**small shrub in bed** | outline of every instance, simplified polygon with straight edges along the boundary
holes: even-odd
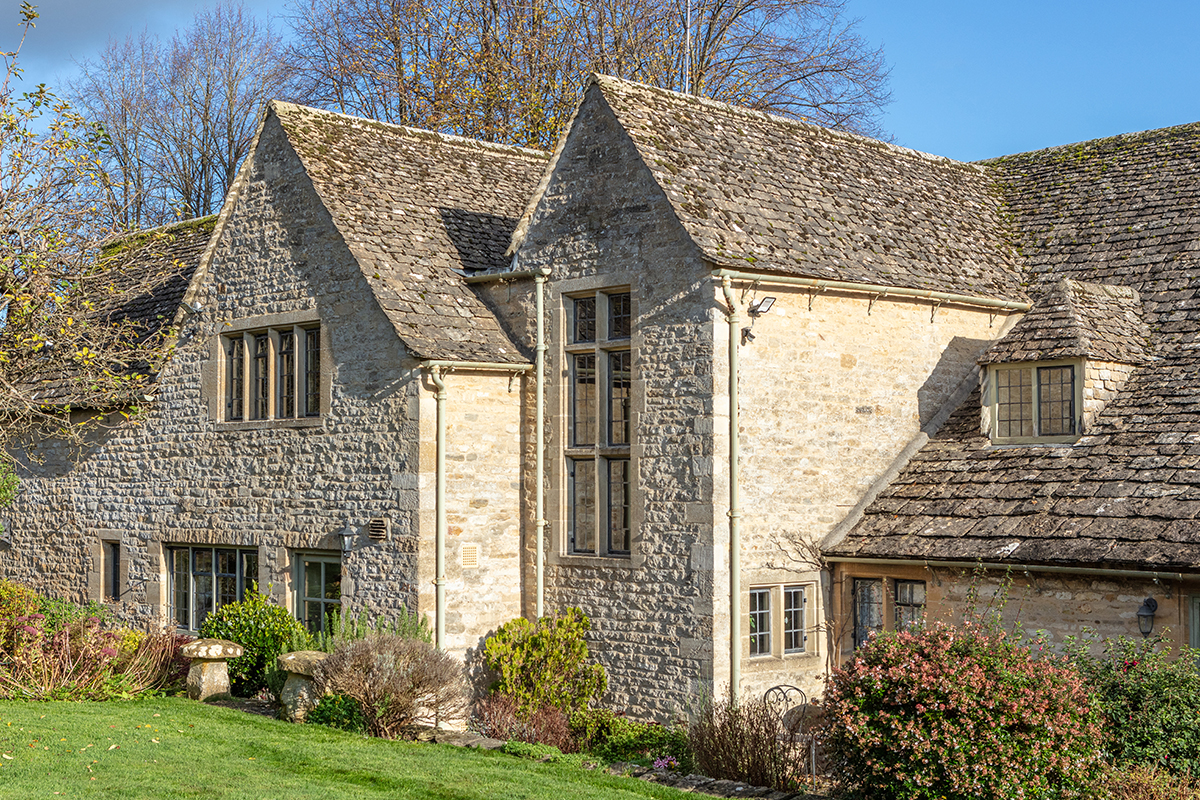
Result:
[[[40,595],[33,590],[21,584],[5,580],[0,580],[0,651],[4,648],[18,617],[27,617],[38,612],[43,599]]]
[[[795,738],[785,727],[775,708],[761,699],[744,701],[736,705],[723,701],[709,701],[703,705],[690,726],[689,739],[696,768],[704,774],[714,778],[732,780],[789,791],[796,790],[799,775],[803,771],[805,757]]]
[[[466,690],[462,663],[449,654],[439,651],[427,642],[383,634],[376,634],[340,645],[316,668],[314,678],[319,692],[343,695],[357,702],[370,735],[393,739],[408,725],[452,721],[462,717],[466,706]]]
[[[200,638],[215,638],[233,641],[244,648],[243,655],[228,661],[228,668],[233,694],[246,697],[252,696],[267,686],[268,665],[274,666],[276,658],[297,641],[310,641],[303,625],[284,608],[257,591],[250,590],[243,601],[225,604],[207,615],[201,627]]]
[[[1185,776],[1174,775],[1165,769],[1158,769],[1148,766],[1140,765],[1112,771],[1105,779],[1104,786],[1108,800],[1200,800],[1200,780]]]
[[[324,725],[352,732],[361,733],[366,732],[366,724],[357,702],[350,698],[339,695],[324,695],[308,713],[305,719],[306,723]]]
[[[566,716],[562,711],[552,706],[544,706],[531,714],[519,715],[517,702],[510,696],[502,694],[492,694],[482,699],[475,705],[472,728],[482,735],[498,739],[552,747],[563,753],[575,753],[580,748]]]
[[[957,628],[937,623],[920,630],[885,634],[870,639],[849,663],[835,671],[826,694],[827,748],[834,757],[841,795],[879,800],[934,800],[971,797],[986,800],[1028,797],[1051,800],[1092,796],[1102,767],[1100,717],[1081,675],[1058,656],[1035,659],[1031,651],[994,625],[970,621]]]
[[[608,762],[623,761],[636,761],[674,763],[673,769],[691,771],[693,760],[687,732],[683,727],[672,727],[635,721],[617,714],[609,709],[592,708],[579,710],[571,716],[571,729],[578,741],[580,749]]]

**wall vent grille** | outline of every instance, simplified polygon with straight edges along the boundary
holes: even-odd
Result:
[[[382,518],[372,518],[368,524],[368,538],[375,541],[387,540],[388,536],[388,525],[386,520]]]
[[[463,544],[461,547],[461,566],[465,569],[475,569],[479,567],[480,546],[477,544]]]

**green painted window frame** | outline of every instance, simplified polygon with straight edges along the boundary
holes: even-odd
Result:
[[[990,439],[993,444],[1065,444],[1077,442],[1082,434],[1083,388],[1085,364],[1080,359],[1060,359],[1047,361],[1023,362],[1012,364],[994,364],[989,367],[986,397]],[[1051,370],[1068,366],[1072,368],[1073,407],[1074,429],[1072,433],[1060,435],[1042,435],[1040,431],[1042,425],[1041,418],[1042,401],[1041,370]],[[1000,436],[1000,374],[1023,370],[1028,373],[1031,396],[1029,407],[1033,431],[1031,436]]]

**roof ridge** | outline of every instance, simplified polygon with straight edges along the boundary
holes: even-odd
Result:
[[[1140,131],[1131,131],[1107,136],[1061,144],[1043,148],[996,156],[967,163],[983,166],[991,166],[1009,159],[1014,159],[1043,154],[1048,154],[1058,151],[1065,151],[1083,146],[1094,145],[1126,139],[1146,139],[1172,131],[1177,131],[1189,128],[1200,128],[1200,120],[1181,124]]]
[[[546,151],[514,145],[485,141],[459,135],[356,116],[340,112],[274,99],[268,103],[278,113],[280,109],[319,116],[333,117],[354,123],[360,123],[392,129],[409,137],[420,139],[433,137],[447,144],[465,148],[491,150],[501,153],[517,155],[533,160],[544,161],[548,153]]]
[[[218,215],[214,213],[202,217],[198,217],[166,223],[155,227],[124,232],[115,236],[100,247],[102,252],[131,242],[141,238],[146,238],[152,235],[164,233],[169,233],[181,228],[198,226],[210,222],[215,222]]]
[[[821,126],[807,121],[737,105],[698,95],[693,95],[624,79],[600,73],[592,73],[585,85],[585,89],[594,82],[602,88],[610,87],[656,94],[678,102],[695,104],[714,111],[722,111],[736,117],[796,127],[811,134],[826,135],[858,144],[884,148],[898,154],[914,157],[933,162],[983,171],[984,168],[973,162],[966,162],[872,138],[862,134]]]

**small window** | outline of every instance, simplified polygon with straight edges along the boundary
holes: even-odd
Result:
[[[894,613],[895,629],[901,630],[920,625],[924,617],[926,589],[925,581],[897,580],[895,584],[895,598]]]
[[[853,580],[854,645],[856,649],[866,642],[870,635],[883,631],[883,579],[863,579],[857,578]]]
[[[1045,440],[1058,441],[1069,441],[1079,434],[1076,364],[1053,364],[1044,366],[994,366],[991,371],[994,387],[992,399],[994,418],[993,439],[1001,443]]]
[[[752,589],[749,594],[750,606],[750,618],[749,635],[750,641],[749,656],[756,656],[771,655],[771,591],[768,587],[761,589]]]
[[[291,418],[296,416],[296,338],[293,331],[282,331],[279,336],[276,375],[278,391],[277,408],[277,416],[287,418]]]
[[[227,394],[226,398],[227,412],[226,416],[228,420],[241,421],[244,416],[245,388],[245,343],[243,338],[239,336],[227,339]]]
[[[328,616],[334,611],[340,610],[341,600],[341,563],[339,555],[300,555],[298,562],[297,616],[309,630],[315,633],[326,629]]]
[[[103,549],[102,553],[103,571],[103,595],[105,600],[109,602],[117,602],[121,599],[120,576],[120,570],[121,552],[120,543],[116,541],[106,541],[102,543]]]
[[[784,653],[802,653],[807,651],[807,632],[806,628],[807,608],[807,599],[805,588],[801,586],[784,586],[783,591],[784,606],[783,617]]]
[[[319,327],[287,326],[223,336],[225,363],[225,421],[285,419],[318,416],[321,412],[321,360]]]

